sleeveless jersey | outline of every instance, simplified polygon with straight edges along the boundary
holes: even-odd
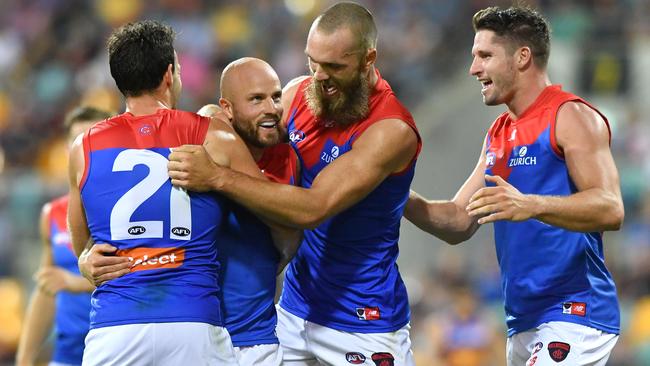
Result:
[[[86,167],[80,187],[82,199],[91,236],[95,243],[108,243],[118,248],[118,255],[133,257],[131,273],[99,286],[92,296],[91,328],[128,324],[167,322],[199,322],[222,326],[219,298],[217,249],[216,245],[223,221],[223,198],[213,193],[195,193],[173,188],[167,174],[167,165],[170,148],[186,144],[203,144],[209,125],[209,119],[190,112],[162,109],[155,114],[135,117],[128,112],[92,126],[83,139]]]
[[[276,250],[268,227],[248,210],[237,204],[231,202],[231,207],[223,233],[218,244],[219,258],[222,269],[220,280],[222,291],[222,304],[224,324],[230,335],[234,347],[239,347],[279,343],[275,331],[277,320],[275,304],[276,279],[280,254]],[[280,144],[266,149],[258,164],[263,173],[272,181],[287,184],[294,184],[297,173],[297,158],[290,145]]]
[[[60,291],[56,294],[55,301],[56,309],[54,322],[55,330],[55,339],[52,357],[52,361],[67,364],[81,364],[84,348],[84,341],[89,329],[90,293],[73,293],[66,291]],[[53,264],[79,276],[80,274],[77,263],[77,258],[73,251],[67,224],[67,214],[68,196],[66,195],[50,202],[50,211],[47,220],[49,228],[49,237],[51,248]]]
[[[575,323],[618,334],[619,330],[619,311],[615,285],[604,263],[602,233],[596,232],[587,233],[571,231],[550,225],[534,219],[521,222],[498,221],[494,223],[497,258],[501,269],[502,285],[505,298],[505,310],[509,336],[535,327],[545,322],[562,321]],[[507,112],[499,116],[488,131],[486,150],[486,174],[500,176],[524,194],[565,196],[578,192],[568,173],[566,163],[555,139],[555,126],[559,108],[566,102],[576,102],[583,103],[599,112],[581,98],[563,91],[560,86],[548,86],[518,120],[513,120]]]
[[[396,261],[399,253],[398,242],[400,222],[414,172],[416,159],[421,147],[421,142],[418,134],[418,149],[410,165],[402,172],[389,176],[361,201],[344,211],[326,220],[318,227],[312,230],[305,230],[305,237],[295,257],[289,265],[285,277],[281,306],[295,315],[312,322],[335,329],[350,332],[375,333],[395,331],[409,322],[410,313],[406,289],[399,273]],[[387,119],[398,119],[409,125],[417,133],[417,129],[410,113],[397,99],[389,85],[377,72],[378,80],[370,96],[370,112],[367,118],[346,127],[325,124],[317,120],[307,105],[303,95],[311,77],[300,84],[291,106],[288,127],[291,143],[301,160],[301,185],[308,189],[319,172],[340,156],[351,150],[355,141],[369,127],[379,121]],[[341,179],[351,179],[342,175]]]

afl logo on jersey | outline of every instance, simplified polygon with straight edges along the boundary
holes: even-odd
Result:
[[[180,236],[182,237],[187,236],[190,234],[190,230],[188,228],[180,227],[175,227],[171,229],[171,233],[175,235]]]
[[[140,235],[145,233],[146,231],[145,227],[143,226],[133,226],[128,229],[128,233],[132,235]]]
[[[488,152],[486,155],[486,169],[489,169],[493,167],[495,163],[496,158],[496,154],[493,152]]]
[[[366,358],[362,353],[358,352],[349,352],[347,353],[346,354],[346,359],[348,363],[353,364],[361,364],[365,363],[366,359]]]
[[[292,130],[289,135],[289,140],[293,143],[297,143],[303,141],[305,138],[305,134],[303,131],[297,130]]]

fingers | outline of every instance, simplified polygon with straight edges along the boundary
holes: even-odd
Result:
[[[478,220],[478,223],[482,225],[494,222],[501,220],[509,220],[509,214],[506,212],[496,212],[489,215],[483,217]]]
[[[106,254],[114,254],[117,250],[117,248],[109,244],[101,243],[103,244],[94,244],[91,248],[91,252],[96,252]]]
[[[117,269],[121,267],[117,266],[113,268],[116,270],[113,270],[107,273],[97,276],[98,277],[93,277],[93,281],[96,287],[110,280],[116,279],[129,273],[131,268],[130,264],[128,268]]]
[[[499,205],[497,204],[487,204],[471,209],[470,210],[468,205],[468,212],[469,216],[475,217],[478,216],[483,216],[491,214],[500,211]]]
[[[494,176],[490,175],[485,175],[485,180],[489,182],[495,183],[498,186],[509,186],[509,182],[508,184],[501,176],[495,175]]]

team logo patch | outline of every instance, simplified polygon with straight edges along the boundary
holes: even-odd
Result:
[[[550,357],[556,362],[558,363],[566,359],[570,351],[571,346],[567,343],[561,342],[552,342],[548,344],[548,349]]]
[[[361,320],[379,320],[380,318],[380,311],[378,307],[365,307],[363,308],[356,308],[356,313],[360,321]]]
[[[586,303],[580,302],[564,302],[562,306],[563,310],[562,309],[563,314],[576,315],[584,317],[586,314]]]
[[[361,353],[357,352],[350,352],[346,353],[346,359],[348,363],[353,364],[362,364],[366,361],[366,357]]]
[[[380,352],[376,353],[374,353],[371,357],[376,366],[394,366],[394,358],[392,354],[387,352]]]
[[[493,152],[488,152],[486,155],[486,169],[492,168],[494,166],[496,159],[496,154]]]
[[[139,133],[142,135],[151,135],[152,131],[152,127],[150,125],[146,124],[144,125],[142,125],[139,129]]]
[[[289,140],[293,143],[297,143],[303,141],[305,138],[305,134],[303,131],[297,130],[292,130],[289,134]]]

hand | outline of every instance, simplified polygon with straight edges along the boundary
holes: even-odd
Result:
[[[51,296],[55,295],[59,291],[68,289],[70,282],[71,282],[69,278],[72,274],[62,268],[54,266],[48,266],[38,270],[33,277],[36,282],[39,289],[45,293]]]
[[[81,274],[93,284],[98,286],[108,281],[122,276],[130,272],[132,265],[131,260],[126,257],[115,256],[117,248],[107,244],[94,244],[89,249],[85,249],[79,257],[78,264]]]
[[[185,145],[173,149],[169,157],[168,170],[168,174],[171,179],[171,183],[175,186],[198,192],[204,192],[213,190],[212,180],[214,180],[214,176],[218,169],[218,165],[212,160],[205,149],[202,145]]]
[[[480,188],[470,199],[469,204],[466,209],[469,215],[474,217],[479,216],[478,224],[482,224],[489,223],[501,220],[520,221],[526,220],[534,216],[534,196],[523,194],[499,176],[493,176],[485,175],[486,181],[495,183],[497,186]]]

